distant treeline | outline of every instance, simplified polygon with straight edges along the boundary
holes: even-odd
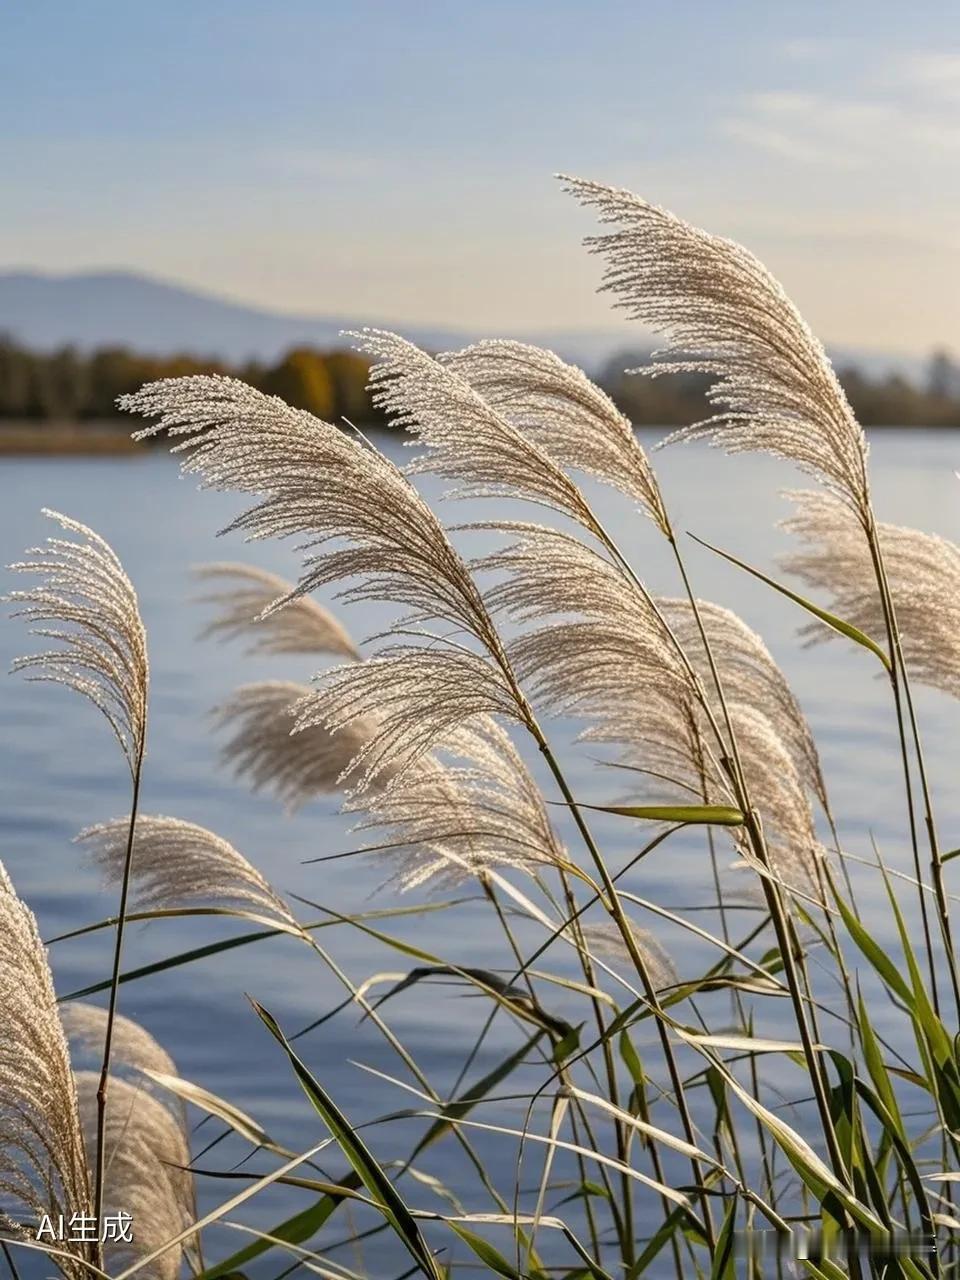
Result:
[[[871,378],[855,367],[838,367],[838,375],[859,422],[866,426],[960,426],[960,366],[947,352],[937,351],[932,355],[918,384],[896,374]],[[637,425],[680,425],[695,421],[706,414],[705,395],[707,380],[699,375],[675,375],[653,378],[624,374],[623,369],[644,364],[643,355],[621,355],[609,361],[599,380],[621,409]]]
[[[117,346],[85,353],[69,347],[50,353],[32,352],[0,336],[0,419],[68,422],[101,421],[118,416],[116,398],[154,379],[209,372],[228,373],[329,421],[347,420],[365,427],[380,421],[366,390],[370,363],[356,352],[294,348],[273,365],[252,362],[236,367],[190,354],[153,358]],[[960,426],[960,366],[942,350],[931,357],[924,377],[916,384],[896,374],[873,379],[854,367],[838,370],[857,417],[865,425]],[[670,425],[687,423],[705,415],[705,379],[694,374],[653,379],[623,374],[623,369],[643,363],[643,354],[623,353],[609,361],[598,380],[636,425]]]
[[[325,352],[304,348],[293,349],[273,366],[252,362],[232,368],[215,359],[186,354],[164,357],[142,355],[121,347],[102,348],[86,354],[69,347],[50,353],[30,352],[9,339],[0,338],[0,418],[65,422],[99,421],[120,416],[116,399],[155,379],[205,373],[229,374],[327,420],[338,421],[344,417],[357,424],[368,425],[377,418],[366,389],[370,362],[349,349]]]

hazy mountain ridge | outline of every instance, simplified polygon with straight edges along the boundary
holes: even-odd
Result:
[[[484,336],[508,336],[548,346],[593,372],[618,351],[642,351],[649,345],[636,328],[624,323],[607,331],[556,330],[531,333],[484,334],[463,329],[404,324],[374,316],[333,316],[283,313],[231,300],[204,291],[123,270],[95,271],[59,274],[28,270],[0,271],[0,331],[29,348],[44,351],[72,344],[81,350],[120,345],[158,356],[189,352],[237,363],[252,359],[271,362],[295,345],[308,345],[326,348],[340,344],[340,331],[370,325],[397,329],[413,340],[432,349],[452,348]],[[855,363],[871,377],[894,371],[915,378],[923,366],[923,357],[839,349],[831,352],[837,365]]]

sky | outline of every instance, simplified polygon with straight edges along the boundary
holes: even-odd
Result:
[[[592,218],[563,194],[553,175],[562,170],[625,186],[709,229],[745,242],[777,274],[819,335],[831,344],[920,353],[939,343],[960,350],[960,165],[960,10],[955,1],[795,0],[338,0],[5,0],[0,18],[0,268],[133,269],[273,309],[479,329],[492,335],[538,330],[610,328],[609,302],[596,294],[600,265],[580,247]]]

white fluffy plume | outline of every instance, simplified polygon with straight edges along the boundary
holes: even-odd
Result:
[[[221,760],[255,789],[271,793],[292,812],[319,795],[334,793],[351,784],[356,758],[375,737],[379,728],[376,719],[361,717],[352,720],[336,734],[320,724],[304,726],[294,733],[299,707],[312,703],[313,691],[308,685],[285,681],[263,681],[240,686],[214,711],[218,725],[229,732],[221,752]],[[388,765],[381,773],[381,781],[388,781],[393,774]]]
[[[151,1071],[172,1076],[178,1075],[174,1061],[156,1039],[137,1022],[121,1014],[116,1014],[114,1020],[111,1054],[111,1062],[114,1069],[128,1068],[137,1072]],[[99,1006],[84,1002],[71,1002],[62,1006],[61,1018],[68,1040],[75,1048],[97,1060],[101,1060],[108,1017],[107,1010]]]
[[[487,402],[457,369],[454,362],[438,360],[396,334],[374,329],[352,335],[360,340],[361,349],[373,358],[371,387],[375,404],[426,446],[425,452],[408,468],[412,472],[429,472],[464,482],[459,492],[477,495],[519,495],[560,511],[592,530],[596,522],[580,490],[534,438],[519,429]]]
[[[247,637],[250,641],[249,652],[268,654],[329,654],[353,659],[360,655],[340,621],[309,596],[296,594],[296,587],[278,575],[248,564],[223,562],[200,565],[194,572],[203,580],[217,584],[220,588],[203,596],[202,600],[217,607],[214,616],[204,629],[203,637]],[[278,608],[278,602],[288,602]]]
[[[616,295],[616,305],[667,339],[667,346],[655,355],[645,373],[697,372],[713,377],[709,398],[719,411],[713,417],[673,433],[676,440],[707,438],[730,452],[761,451],[785,458],[814,474],[864,518],[867,512],[866,441],[825,352],[777,281],[759,261],[738,243],[707,233],[627,191],[575,178],[564,178],[566,189],[614,229],[587,241],[593,251],[605,257],[604,289]]]
[[[172,817],[141,815],[137,820],[131,874],[132,910],[148,910],[197,905],[231,906],[252,909],[299,933],[298,926],[282,898],[247,859],[225,840],[201,826]],[[123,869],[129,820],[128,816],[81,830],[76,839],[89,849],[92,861],[102,870],[109,884],[119,883]]]
[[[67,686],[91,701],[107,718],[133,772],[143,751],[148,695],[148,664],[146,638],[135,591],[114,551],[97,533],[80,523],[53,511],[43,512],[81,540],[48,537],[45,546],[28,550],[29,559],[9,566],[12,571],[40,576],[40,585],[11,593],[7,599],[19,606],[14,615],[28,621],[33,635],[55,642],[58,647],[16,660],[12,669],[26,671],[29,679],[50,681]]]
[[[596,698],[605,696],[614,682],[630,702],[641,702],[649,691],[676,691],[680,698],[693,692],[689,675],[650,599],[627,586],[619,569],[604,555],[593,550],[573,535],[530,523],[499,524],[498,528],[515,536],[511,543],[477,561],[476,568],[497,574],[499,579],[486,595],[491,608],[520,623],[549,622],[511,642],[510,655],[520,676],[528,681],[532,698],[556,713],[589,707]]]
[[[343,599],[378,599],[408,607],[418,619],[440,619],[482,639],[487,625],[480,597],[435,515],[399,469],[380,453],[345,434],[341,429],[229,377],[197,376],[157,381],[121,400],[122,408],[159,420],[137,434],[144,437],[165,432],[171,437],[184,437],[174,448],[184,455],[183,470],[202,475],[204,486],[261,496],[227,527],[257,537],[298,537],[307,556],[297,592],[304,594],[324,584],[354,577],[362,580],[342,593]],[[346,544],[328,552],[318,550],[335,538]]]
[[[725,804],[738,803],[721,758],[729,752],[716,741],[703,706],[716,703],[702,642],[689,604],[672,600],[654,600],[629,587],[617,566],[570,534],[526,523],[500,526],[515,536],[512,542],[476,563],[499,577],[487,594],[489,605],[517,622],[542,624],[521,634],[510,646],[510,655],[534,702],[549,711],[585,718],[587,739],[621,745],[623,763],[637,772],[652,799]],[[814,896],[818,882],[817,861],[822,855],[806,791],[824,794],[815,747],[795,699],[762,642],[732,613],[707,603],[702,614],[727,694],[752,800],[761,814],[772,858],[786,882]],[[678,654],[671,630],[687,653],[697,680]],[[742,844],[743,830],[730,832]]]
[[[651,932],[638,926],[632,921],[628,921],[631,934],[644,963],[654,990],[662,991],[678,983],[679,978],[675,964],[667,951]],[[581,927],[584,943],[591,955],[612,958],[633,970],[634,962],[618,925],[612,921],[587,924]]]
[[[194,1223],[193,1176],[182,1167],[190,1164],[189,1146],[179,1117],[148,1092],[120,1076],[111,1077],[107,1101],[105,1135],[106,1167],[104,1211],[107,1216],[122,1211],[131,1215],[133,1243],[109,1243],[105,1246],[106,1264],[116,1271],[138,1262]],[[95,1145],[97,1126],[97,1102],[98,1072],[77,1072],[75,1081],[88,1145]],[[148,1280],[178,1280],[185,1248],[183,1243],[172,1246],[138,1273]]]
[[[735,613],[715,603],[698,600],[697,608],[727,696],[739,703],[752,706],[766,717],[789,753],[804,784],[827,810],[828,802],[819,756],[812,733],[801,708],[786,679],[761,638]],[[657,604],[678,640],[693,663],[709,696],[715,702],[713,682],[693,608],[687,599],[657,598]],[[715,715],[721,719],[720,708],[715,706]]]
[[[78,1106],[66,1040],[60,1019],[47,956],[31,912],[17,896],[4,869],[0,863],[0,1008],[3,1020],[0,1036],[0,1229],[18,1234],[29,1229],[29,1237],[36,1240],[36,1223],[40,1216],[92,1212],[92,1198]],[[85,1275],[81,1262],[94,1260],[91,1244],[65,1242],[63,1247],[70,1257],[53,1260],[71,1280]]]
[[[404,474],[382,455],[333,426],[227,377],[193,377],[155,382],[123,400],[124,408],[160,419],[141,434],[162,432],[185,437],[176,449],[187,453],[184,470],[202,474],[205,485],[260,495],[260,499],[229,526],[257,538],[299,536],[307,556],[297,593],[344,578],[359,579],[340,593],[344,600],[374,599],[404,605],[411,613],[394,629],[397,636],[431,620],[452,631],[449,637],[394,645],[369,663],[349,665],[324,674],[317,698],[304,706],[303,726],[321,724],[337,732],[357,718],[379,713],[384,733],[364,757],[366,782],[395,765],[406,767],[439,742],[462,717],[489,711],[517,715],[519,710],[499,638],[471,576],[438,520]],[[464,648],[453,636],[472,638],[479,650]],[[334,550],[319,550],[335,539]]]
[[[669,526],[655,475],[630,423],[609,397],[580,370],[549,351],[514,341],[484,341],[438,358],[468,382],[488,404],[561,465],[587,473],[630,495],[666,534]]]
[[[378,837],[370,842],[371,852],[395,866],[393,881],[404,891],[432,881],[437,885],[457,884],[488,869],[507,866],[528,870],[538,865],[556,865],[566,860],[546,812],[540,791],[507,733],[489,717],[480,717],[452,736],[446,745],[447,762],[430,755],[378,792],[350,798],[344,809],[365,814],[355,829],[363,833],[376,832]]]
[[[907,666],[916,680],[960,698],[960,548],[950,540],[918,530],[884,523],[876,527]],[[881,643],[886,639],[885,618],[868,543],[858,522],[842,504],[821,493],[802,491],[790,493],[796,512],[783,526],[805,544],[804,550],[784,558],[784,568],[798,575],[812,590],[828,593],[830,610]],[[812,643],[822,642],[838,634],[814,622],[802,630]]]
[[[464,648],[389,646],[368,661],[338,666],[315,677],[317,688],[297,708],[296,733],[319,727],[338,735],[353,725],[377,724],[376,734],[364,742],[351,765],[351,784],[359,791],[412,767],[433,749],[445,745],[458,729],[475,717],[492,714],[516,719],[517,707],[513,690],[501,679],[494,679],[488,660]]]

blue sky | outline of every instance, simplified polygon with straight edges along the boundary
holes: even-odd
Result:
[[[279,309],[484,328],[492,333],[610,326],[607,303],[594,295],[598,266],[578,246],[591,221],[562,195],[550,175],[560,169],[625,185],[699,223],[744,241],[774,269],[826,341],[907,351],[960,342],[957,197],[960,192],[960,14],[955,3],[848,0],[845,4],[700,0],[485,1],[165,0],[163,4],[108,0],[15,0],[4,8],[0,46],[0,159],[4,173],[0,265],[65,270],[110,266],[138,269]]]

